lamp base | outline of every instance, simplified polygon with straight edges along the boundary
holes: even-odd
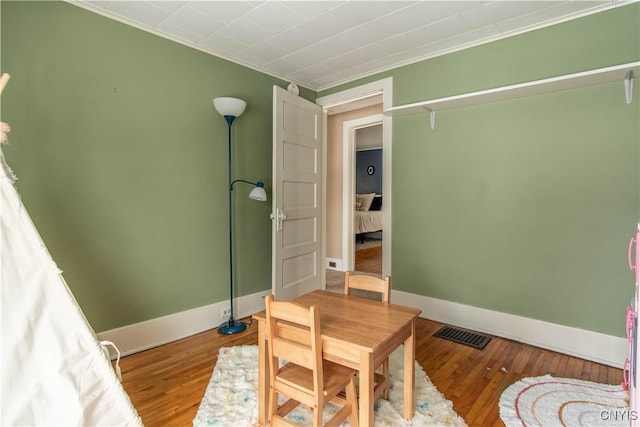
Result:
[[[247,326],[245,323],[237,321],[232,317],[230,317],[229,320],[221,324],[218,328],[218,333],[228,335],[236,334],[245,330]]]

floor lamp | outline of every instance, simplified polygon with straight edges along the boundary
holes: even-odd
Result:
[[[214,106],[218,113],[224,117],[228,125],[228,180],[229,184],[228,193],[228,212],[229,244],[230,302],[230,315],[228,320],[219,326],[218,333],[230,335],[241,332],[246,329],[246,324],[235,319],[234,306],[234,275],[233,252],[233,220],[232,197],[233,187],[235,183],[240,182],[249,184],[255,186],[249,194],[249,198],[260,201],[266,201],[267,197],[262,181],[254,182],[240,179],[232,180],[232,149],[231,144],[232,128],[232,124],[235,119],[243,113],[246,107],[246,102],[240,99],[228,97],[220,97],[213,100]]]

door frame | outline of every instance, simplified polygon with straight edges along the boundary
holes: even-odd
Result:
[[[393,77],[388,77],[383,79],[327,95],[316,99],[316,104],[320,105],[323,109],[324,116],[323,125],[326,129],[323,133],[323,180],[326,180],[326,147],[327,143],[326,122],[327,111],[330,107],[345,104],[376,95],[382,94],[382,103],[384,112],[393,106]],[[392,187],[391,183],[392,171],[392,117],[384,115],[382,120],[383,132],[383,196],[385,206],[383,210],[383,229],[385,234],[383,238],[382,275],[391,275],[392,245]],[[323,210],[326,210],[326,186],[323,182]],[[326,259],[326,232],[322,239],[323,245],[323,259]],[[343,253],[341,258],[345,259],[346,254]],[[347,239],[355,236],[346,236]],[[323,218],[327,217],[325,212]]]
[[[343,269],[350,271],[354,270],[355,266],[354,217],[354,196],[356,189],[356,153],[357,149],[356,144],[356,130],[368,127],[382,124],[384,119],[384,114],[380,113],[373,115],[359,118],[343,122],[343,136],[342,140],[343,148],[343,194],[342,203],[343,211],[342,216],[343,220],[342,253]],[[386,174],[383,163],[382,172],[384,180]],[[383,226],[383,244],[386,237]]]

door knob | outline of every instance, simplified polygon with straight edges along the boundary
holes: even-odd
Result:
[[[282,230],[282,223],[287,217],[286,213],[285,213],[278,208],[276,208],[276,213],[271,213],[270,215],[270,219],[272,220],[276,220],[276,231],[278,231]]]

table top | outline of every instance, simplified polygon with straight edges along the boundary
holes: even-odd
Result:
[[[359,350],[373,352],[393,338],[397,331],[411,324],[420,313],[422,309],[400,305],[386,303],[329,291],[316,290],[293,299],[292,301],[308,306],[318,304],[323,338],[343,341],[347,345],[355,347]],[[253,315],[254,320],[265,321],[265,310]]]

